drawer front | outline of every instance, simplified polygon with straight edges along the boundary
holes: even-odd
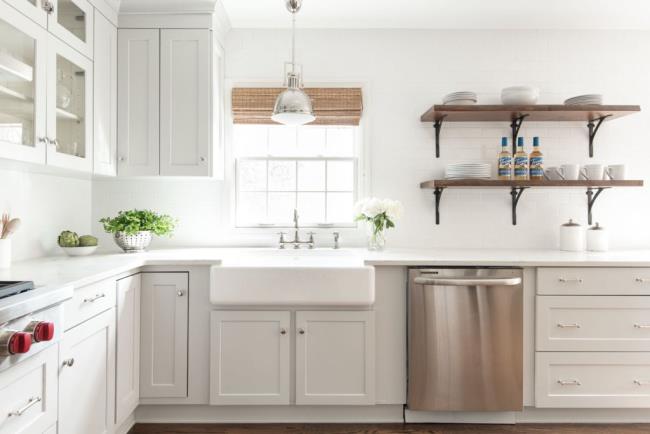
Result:
[[[548,352],[536,354],[535,394],[536,398],[536,407],[549,408],[650,408],[650,353],[597,353]]]
[[[58,346],[53,346],[45,350],[0,374],[0,434],[20,434],[43,433],[57,421],[57,374]]]
[[[76,289],[72,298],[64,303],[64,316],[65,330],[67,330],[115,306],[116,306],[116,281],[113,279],[107,279],[97,283]]]
[[[536,350],[541,351],[650,351],[650,297],[644,296],[537,296],[536,301]]]
[[[538,268],[537,273],[537,293],[541,295],[650,295],[650,268]]]

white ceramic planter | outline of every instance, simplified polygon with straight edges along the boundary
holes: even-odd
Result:
[[[6,269],[11,267],[12,257],[12,250],[11,239],[0,239],[0,269]]]

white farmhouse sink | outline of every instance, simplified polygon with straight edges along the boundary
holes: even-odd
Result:
[[[224,259],[221,265],[211,267],[210,299],[212,304],[224,306],[276,306],[280,305],[287,306],[371,306],[375,300],[374,277],[374,267],[364,266],[361,258],[342,252],[315,251],[260,251],[247,255]]]

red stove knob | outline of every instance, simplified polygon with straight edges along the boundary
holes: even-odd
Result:
[[[42,321],[44,322],[37,322],[33,327],[32,336],[34,341],[36,342],[51,341],[54,337],[55,328],[54,323],[48,322]]]
[[[30,349],[32,343],[32,339],[30,334],[23,332],[16,332],[10,340],[9,345],[9,352],[12,354],[22,354],[27,353]]]

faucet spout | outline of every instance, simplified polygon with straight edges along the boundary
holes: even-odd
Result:
[[[297,209],[294,209],[294,215],[293,219],[294,223],[294,227],[297,231],[299,228],[299,217]]]

